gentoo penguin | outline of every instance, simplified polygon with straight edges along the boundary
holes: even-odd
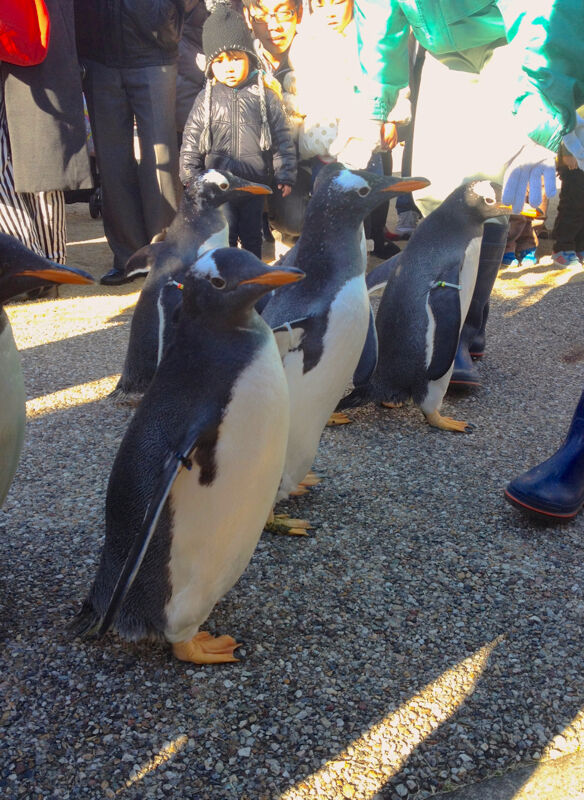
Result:
[[[375,399],[390,407],[400,404],[411,397],[421,409],[430,425],[446,430],[468,432],[472,428],[465,422],[442,417],[440,408],[449,383],[461,328],[467,313],[476,278],[476,270],[485,219],[510,213],[508,208],[499,202],[500,186],[481,179],[459,186],[427,217],[420,222],[404,250],[379,268],[380,282],[386,282],[376,317],[376,326],[379,348],[377,364],[371,378],[341,401],[339,408],[353,407]],[[476,259],[465,258],[469,251],[476,251]]]
[[[112,396],[119,401],[137,399],[150,383],[171,334],[173,314],[180,299],[180,292],[173,283],[181,282],[188,268],[207,250],[228,246],[228,225],[220,205],[244,193],[267,195],[272,192],[268,187],[239,178],[226,171],[213,169],[203,173],[185,190],[180,207],[163,240],[150,244],[136,252],[129,260],[126,269],[128,275],[149,271],[132,317],[128,348],[121,376]]]
[[[379,176],[366,171],[350,170],[337,163],[327,166],[320,172],[308,205],[302,231],[298,241],[282,260],[281,264],[292,263],[307,273],[304,281],[272,296],[262,311],[262,316],[274,331],[282,354],[290,396],[290,433],[285,464],[277,500],[287,497],[297,486],[309,470],[316,454],[321,434],[355,369],[366,337],[369,315],[369,302],[365,282],[366,255],[363,219],[392,193],[408,192],[429,185],[425,179]]]
[[[10,299],[30,290],[61,283],[92,284],[94,279],[86,273],[53,262],[32,252],[18,240],[4,233],[0,233],[0,507],[3,502],[10,486],[18,463],[23,443],[25,423],[25,390],[19,355],[17,351],[8,317],[2,306]]]
[[[218,600],[234,585],[250,560],[271,507],[280,480],[287,441],[289,414],[287,386],[278,349],[271,331],[252,306],[262,294],[273,288],[300,280],[304,274],[296,268],[270,268],[245,249],[223,248],[206,252],[185,274],[182,303],[173,337],[120,445],[110,477],[106,501],[106,536],[97,575],[73,627],[76,633],[105,632],[110,625],[130,641],[148,637],[167,639],[178,659],[206,663],[234,660],[235,641],[226,635],[216,640],[199,630]]]

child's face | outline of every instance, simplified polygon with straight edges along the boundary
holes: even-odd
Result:
[[[281,55],[287,52],[296,33],[296,27],[299,20],[299,10],[291,0],[255,0],[249,8],[244,7],[245,16],[252,29],[254,35],[260,42],[267,52],[275,56]]]
[[[341,33],[353,17],[353,0],[311,0],[311,6],[314,14],[318,15],[318,17],[325,20],[327,25],[337,32]]]
[[[211,69],[215,78],[221,83],[231,87],[236,87],[248,77],[249,71],[249,58],[246,53],[239,51],[226,51],[219,54],[211,63]]]

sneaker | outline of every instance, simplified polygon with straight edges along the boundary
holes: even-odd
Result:
[[[561,251],[552,253],[552,260],[554,264],[563,268],[575,267],[581,265],[580,259],[575,251]]]
[[[415,229],[420,219],[420,215],[414,210],[408,210],[410,211],[405,211],[398,214],[398,220],[395,232],[403,237],[410,236]]]
[[[576,251],[576,254],[581,263],[584,264],[584,251]]]
[[[398,233],[394,233],[387,229],[387,226],[384,230],[384,238],[388,241],[393,241],[398,240],[401,238]]]
[[[531,266],[535,265],[538,261],[536,254],[536,248],[528,248],[520,251],[518,255],[518,260],[522,266]]]
[[[519,262],[515,255],[514,251],[510,251],[503,254],[501,265],[505,267],[514,267],[519,265]]]

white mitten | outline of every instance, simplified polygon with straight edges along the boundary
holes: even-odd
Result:
[[[511,160],[508,165],[504,176],[502,200],[504,204],[512,206],[512,213],[520,214],[525,202],[528,190],[530,206],[537,207],[542,203],[542,177],[547,197],[551,197],[556,194],[556,181],[555,154],[542,146],[530,141],[528,141]]]

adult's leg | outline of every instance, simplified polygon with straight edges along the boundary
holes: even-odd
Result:
[[[88,60],[84,87],[94,140],[102,193],[102,212],[105,235],[114,256],[113,270],[123,275],[126,262],[133,253],[150,241],[146,228],[143,214],[137,163],[134,153],[134,113],[129,101],[123,79],[122,71]]]
[[[147,239],[149,241],[171,223],[178,208],[181,188],[179,178],[179,155],[177,145],[175,121],[176,64],[123,70],[124,85],[135,116],[140,152],[138,172],[142,210]]]
[[[554,252],[578,250],[576,239],[582,226],[582,221],[584,217],[584,172],[579,169],[570,170],[562,166],[560,170],[561,188],[558,205],[558,210],[552,234],[554,241]]]

